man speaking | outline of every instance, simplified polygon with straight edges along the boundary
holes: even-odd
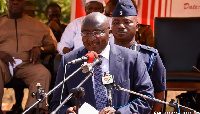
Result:
[[[93,67],[93,76],[85,83],[81,86],[85,89],[85,97],[79,100],[83,104],[85,101],[98,110],[100,114],[112,114],[119,110],[123,114],[134,114],[132,113],[147,114],[152,110],[153,101],[143,98],[141,98],[133,102],[136,99],[140,97],[123,91],[112,90],[112,103],[114,107],[109,107],[108,103],[108,99],[106,89],[102,84],[101,80],[104,72],[109,71],[111,75],[114,75],[114,80],[116,85],[119,85],[123,88],[143,94],[153,96],[153,86],[147,71],[146,66],[139,53],[130,49],[112,44],[109,43],[109,36],[110,32],[109,22],[106,16],[98,12],[93,12],[85,17],[82,23],[81,30],[82,40],[84,46],[74,50],[64,55],[60,64],[56,81],[55,85],[59,84],[64,78],[65,71],[66,71],[66,77],[73,73],[77,69],[81,66],[81,63],[71,65],[67,65],[66,70],[65,68],[65,64],[75,59],[79,58],[83,56],[90,51],[94,51],[98,53],[102,61],[102,65]],[[70,90],[78,85],[89,74],[85,73],[79,72],[72,77],[64,84],[64,88],[61,87],[53,93],[53,97],[50,108],[53,112],[59,105],[61,99],[61,103],[70,93]],[[74,97],[73,97],[61,108],[60,113],[76,113],[75,101]]]

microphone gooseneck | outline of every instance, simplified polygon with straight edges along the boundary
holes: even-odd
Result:
[[[91,66],[94,67],[96,65],[101,65],[102,64],[102,60],[99,58],[95,58],[93,62],[92,64],[91,62]]]

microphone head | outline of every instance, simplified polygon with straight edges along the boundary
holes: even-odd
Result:
[[[92,63],[96,57],[97,58],[98,58],[98,54],[96,52],[92,51],[88,52],[85,56],[87,56],[89,58],[87,62],[88,63]]]

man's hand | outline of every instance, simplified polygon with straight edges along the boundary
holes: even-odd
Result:
[[[76,114],[76,106],[72,107],[69,107],[66,112],[66,114],[67,114],[71,113]]]
[[[33,48],[32,49],[30,55],[30,60],[34,65],[38,60],[38,58],[39,60],[41,55],[41,51],[40,47],[35,47]]]
[[[49,23],[49,27],[55,31],[57,31],[57,32],[61,30],[60,26],[58,25],[56,21],[52,21]]]
[[[10,62],[13,67],[15,63],[16,63],[12,56],[9,54],[3,51],[0,51],[0,59],[1,59],[6,62],[7,65],[9,62]]]
[[[153,106],[153,108],[151,112],[151,114],[154,114],[154,112],[161,112],[164,105],[159,103],[155,102]],[[163,91],[159,93],[154,93],[155,98],[160,100],[164,101],[165,97],[165,91]]]
[[[99,113],[100,114],[114,114],[114,113],[116,110],[112,107],[106,107],[102,109]]]
[[[67,47],[64,47],[63,50],[63,54],[69,53],[69,52],[73,50]]]

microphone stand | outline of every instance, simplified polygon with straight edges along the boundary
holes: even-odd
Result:
[[[38,104],[39,106],[39,103],[43,102],[44,100],[45,99],[51,94],[58,88],[63,84],[70,78],[80,70],[83,68],[80,67],[65,79],[57,85],[51,90],[46,94],[46,93],[41,94],[43,95],[39,95],[43,98],[37,99],[37,100],[34,104],[27,109],[21,114],[24,114],[28,112],[28,111],[36,105]],[[39,89],[38,90],[39,92]]]
[[[181,105],[179,105],[177,106],[177,104],[173,102],[175,102],[174,98],[173,100],[172,98],[171,101],[169,103],[164,101],[158,100],[160,99],[152,98],[147,96],[133,91],[123,88],[118,85],[115,85],[115,83],[113,88],[117,90],[120,90],[134,94],[148,99],[156,101],[161,103],[166,104],[172,107],[177,108],[178,108],[178,107],[179,106],[179,107],[182,111],[189,112],[191,112],[191,114],[196,114],[197,112],[195,110],[185,106]]]
[[[107,87],[106,85],[108,97],[108,101],[111,108],[112,106],[112,97],[111,93],[112,85],[108,85]]]
[[[84,88],[81,87],[77,88],[73,88],[70,90],[71,94],[72,92],[75,97],[76,110],[76,114],[78,114],[79,104],[79,98],[83,98],[85,94]]]
[[[71,98],[74,93],[71,93],[65,98],[67,99],[64,99],[64,101],[50,114],[56,114],[57,111]],[[80,90],[82,90],[80,88],[93,74],[91,71],[85,78],[75,89],[78,89],[74,91]],[[79,96],[77,96],[76,99],[76,114],[78,114],[79,104],[78,99],[79,101]],[[73,92],[74,90],[74,88],[70,91]],[[83,94],[82,92],[81,94]]]
[[[35,103],[25,111],[21,114],[28,112],[26,111],[28,111],[36,105],[37,105],[36,114],[40,114],[39,105],[39,103],[44,101],[43,97],[45,94],[45,90],[41,88],[39,87],[41,87],[40,83],[37,83],[36,87],[37,85],[37,92],[32,92],[31,94],[33,98],[36,97],[37,101],[36,103]]]
[[[75,89],[78,89],[76,90],[79,94],[80,92],[77,90],[82,90],[80,88],[93,74],[92,68],[96,65],[100,65],[102,62],[103,61],[99,58],[95,58],[93,62],[94,63],[89,64],[85,63],[82,65],[81,66],[82,70],[83,68],[82,72],[84,73],[89,72],[89,73],[85,78]],[[56,114],[57,111],[71,98],[73,94],[72,92],[74,91],[72,89],[71,92],[63,102],[50,114]],[[78,114],[79,105],[78,102],[78,97],[75,99],[77,100],[76,103],[77,108],[76,106],[77,110],[76,108],[76,114]],[[82,92],[81,94],[83,94]]]

